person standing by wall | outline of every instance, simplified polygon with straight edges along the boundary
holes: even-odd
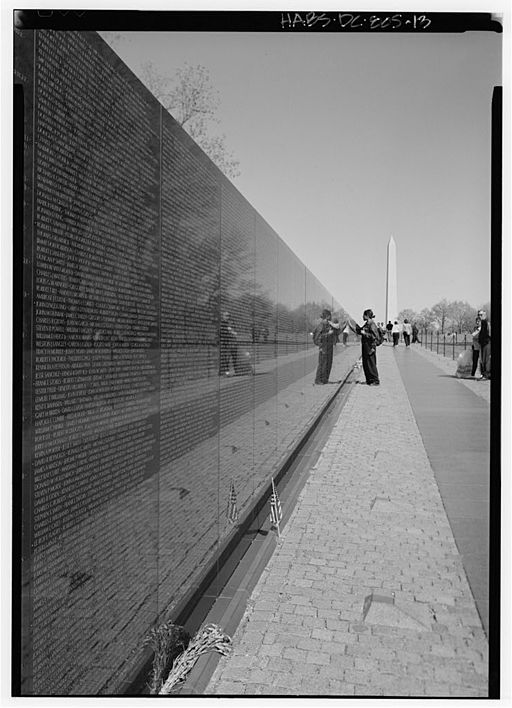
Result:
[[[329,381],[329,376],[331,371],[333,358],[333,348],[338,338],[340,324],[336,321],[331,321],[332,316],[330,310],[324,309],[321,315],[321,320],[319,324],[315,329],[313,335],[313,343],[319,347],[319,354],[318,363],[315,380],[315,384],[327,384]]]
[[[363,318],[365,322],[363,326],[356,325],[356,334],[361,335],[362,353],[362,363],[367,385],[374,386],[380,385],[379,375],[378,373],[376,355],[377,342],[380,342],[380,335],[376,324],[374,321],[374,315],[371,309],[366,309],[363,313]]]
[[[482,377],[486,379],[491,379],[491,364],[490,360],[491,354],[491,339],[490,324],[487,319],[486,311],[480,310],[478,314],[480,318],[480,332],[478,338],[480,349],[480,369]]]
[[[479,316],[475,320],[475,329],[472,333],[472,368],[471,375],[475,377],[479,359],[480,353],[480,348],[479,337],[481,326],[481,321]],[[475,378],[482,378],[482,376],[479,376]]]

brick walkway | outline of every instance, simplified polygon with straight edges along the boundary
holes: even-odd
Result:
[[[220,661],[204,694],[209,695],[259,695],[487,697],[487,642],[422,441],[390,346],[379,348],[380,388],[356,384],[277,543],[277,548],[254,589],[242,622],[233,638],[233,653]]]

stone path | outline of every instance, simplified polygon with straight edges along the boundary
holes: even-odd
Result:
[[[233,638],[233,653],[220,661],[204,694],[209,695],[266,695],[472,697],[487,697],[487,642],[422,441],[390,346],[379,348],[380,388],[353,384],[353,390],[307,482],[277,544],[277,548],[254,589],[242,622]]]

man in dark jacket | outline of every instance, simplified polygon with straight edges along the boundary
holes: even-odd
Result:
[[[490,349],[491,345],[490,326],[488,321],[486,311],[481,310],[477,313],[481,320],[480,327],[480,332],[478,336],[478,340],[480,347],[480,368],[482,376],[487,379],[491,379],[491,364],[490,360],[491,354]]]
[[[356,326],[356,333],[361,335],[362,351],[362,363],[367,385],[376,386],[380,384],[376,358],[376,351],[377,343],[380,339],[376,323],[374,321],[374,315],[371,309],[364,310],[363,317],[365,323],[362,327]]]

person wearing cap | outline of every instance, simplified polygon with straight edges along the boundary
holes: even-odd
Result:
[[[478,340],[480,347],[480,366],[481,376],[486,379],[491,379],[491,364],[490,360],[491,354],[490,347],[491,349],[491,340],[490,325],[487,319],[487,315],[484,310],[480,310],[478,313],[480,320],[480,332],[478,336]]]
[[[376,352],[376,342],[379,341],[379,334],[376,323],[374,321],[374,315],[372,309],[366,309],[363,313],[363,318],[365,322],[363,326],[356,325],[356,333],[361,335],[362,351],[362,363],[367,385],[376,386],[380,384],[379,376],[377,367]]]
[[[319,352],[318,363],[315,380],[315,384],[320,385],[328,383],[333,361],[333,348],[338,338],[339,330],[340,327],[339,322],[331,320],[332,316],[330,310],[324,309],[321,315],[321,320],[319,324],[315,329],[313,335],[313,343],[319,347]]]

